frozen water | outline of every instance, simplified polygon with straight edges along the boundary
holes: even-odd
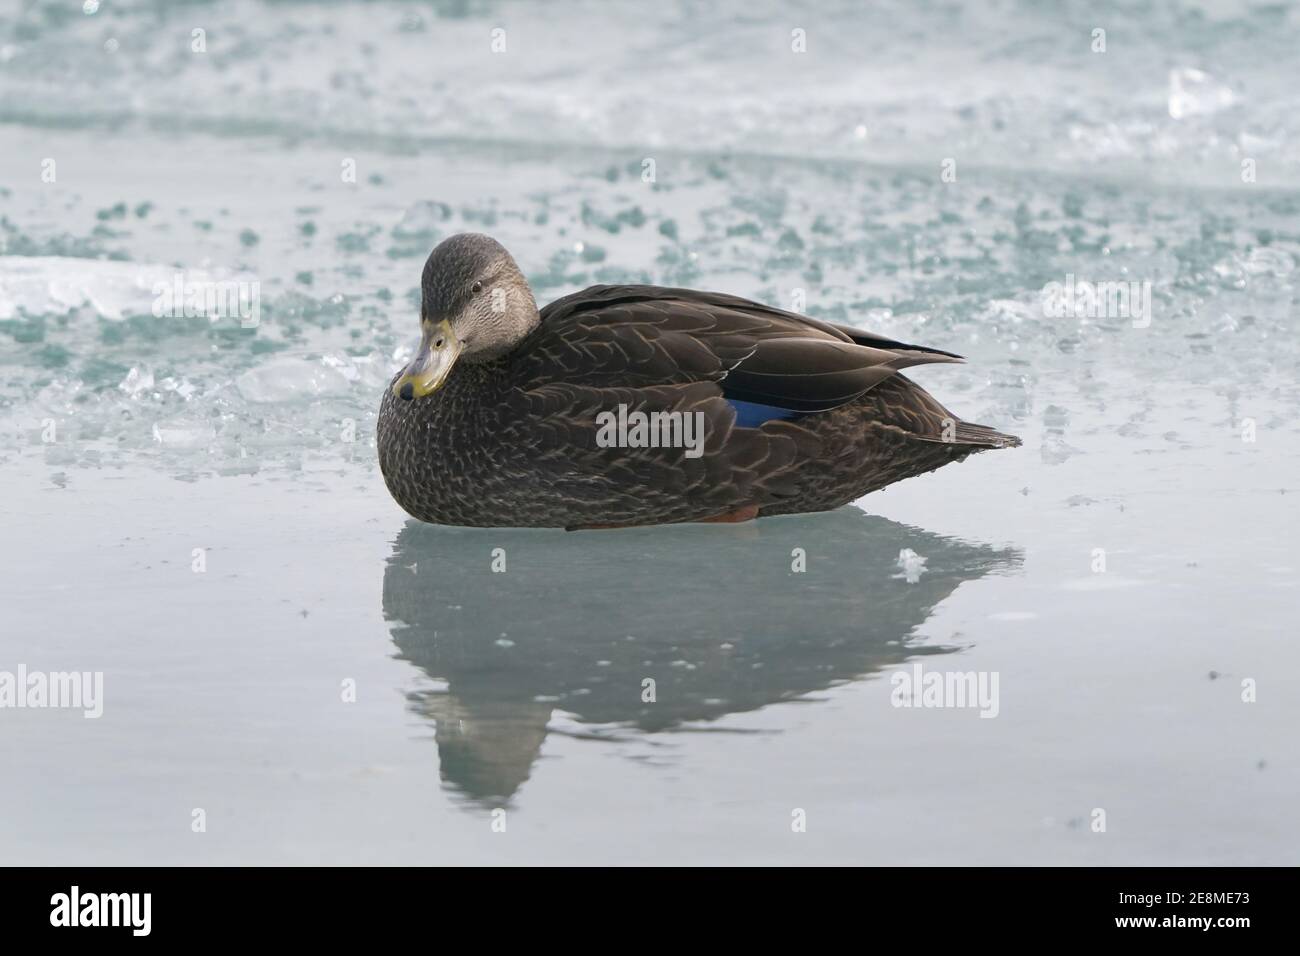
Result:
[[[910,584],[918,583],[921,575],[925,572],[926,559],[910,549],[902,549],[898,554],[897,564],[901,571],[900,576]]]
[[[631,4],[137,3],[8,6],[0,11],[0,523],[0,665],[105,671],[107,707],[97,723],[30,711],[6,718],[0,840],[13,863],[561,861],[1295,863],[1300,654],[1294,639],[1299,527],[1300,130],[1293,103],[1300,19],[1286,6],[1175,3],[1106,11],[1032,4],[824,4],[793,15],[781,4]],[[916,374],[955,413],[1023,436],[1023,449],[988,454],[890,488],[837,515],[599,536],[415,527],[393,505],[374,464],[374,418],[382,390],[416,341],[420,268],[435,241],[462,230],[489,231],[514,252],[542,303],[595,282],[652,282],[723,290],[965,354],[969,362]],[[999,672],[1004,696],[999,717],[892,709],[882,671],[923,653],[940,667]],[[156,313],[159,294],[183,281],[257,283],[261,320]],[[1047,309],[1050,285],[1118,283],[1147,313]],[[509,842],[495,841],[477,814],[501,804],[520,811]],[[1077,819],[1099,805],[1118,823],[1103,837],[1040,821]],[[189,809],[203,799],[223,818],[201,842],[186,841]],[[791,807],[808,807],[811,825],[796,847],[787,829]],[[505,25],[507,51],[491,53],[491,29]],[[1241,700],[1246,678],[1259,680],[1259,703]]]
[[[1189,68],[1183,68],[1170,71],[1169,114],[1171,118],[1178,120],[1197,115],[1208,115],[1231,106],[1235,100],[1232,91],[1226,86],[1201,70]]]

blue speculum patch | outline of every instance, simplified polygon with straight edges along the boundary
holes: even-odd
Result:
[[[805,413],[781,407],[732,399],[727,399],[737,412],[736,423],[737,427],[758,427],[769,420],[792,420],[800,417]]]

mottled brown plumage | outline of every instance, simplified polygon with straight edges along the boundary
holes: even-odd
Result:
[[[929,471],[983,449],[1019,445],[1016,438],[960,421],[898,370],[914,365],[961,360],[947,352],[902,343],[723,294],[647,286],[598,286],[561,298],[527,321],[531,293],[510,327],[531,329],[506,346],[492,340],[491,317],[459,318],[465,285],[486,296],[492,289],[472,277],[499,274],[504,250],[485,237],[455,237],[435,250],[425,271],[423,319],[445,329],[472,328],[465,342],[479,341],[483,357],[474,359],[469,345],[433,393],[407,401],[401,375],[383,397],[378,428],[379,460],[388,487],[400,505],[419,520],[453,525],[567,527],[624,526],[707,520],[755,505],[759,516],[829,510],[896,481]],[[630,412],[701,412],[705,423],[703,454],[691,459],[683,448],[599,447],[597,417],[622,405]],[[760,404],[796,417],[741,428],[735,402]],[[440,280],[439,256],[453,259],[459,282]],[[484,260],[480,270],[465,266],[465,258]],[[507,286],[512,301],[526,294]]]

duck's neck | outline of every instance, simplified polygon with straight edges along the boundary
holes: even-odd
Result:
[[[448,523],[470,523],[484,495],[500,497],[505,491],[487,487],[498,470],[493,463],[499,456],[509,383],[506,359],[487,362],[457,363],[440,389],[426,398],[406,402],[386,391],[378,422],[378,455],[384,479],[397,502],[410,513],[424,520]]]
[[[425,447],[433,446],[453,455],[466,447],[479,447],[497,431],[505,391],[508,387],[506,364],[504,360],[457,362],[440,389],[431,396],[411,403],[408,414],[402,415],[408,429],[412,428],[436,437],[434,443],[420,442]]]

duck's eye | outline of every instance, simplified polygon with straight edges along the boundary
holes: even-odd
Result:
[[[483,285],[482,281],[475,281],[471,288],[472,293],[476,295],[480,293],[483,289]]]

